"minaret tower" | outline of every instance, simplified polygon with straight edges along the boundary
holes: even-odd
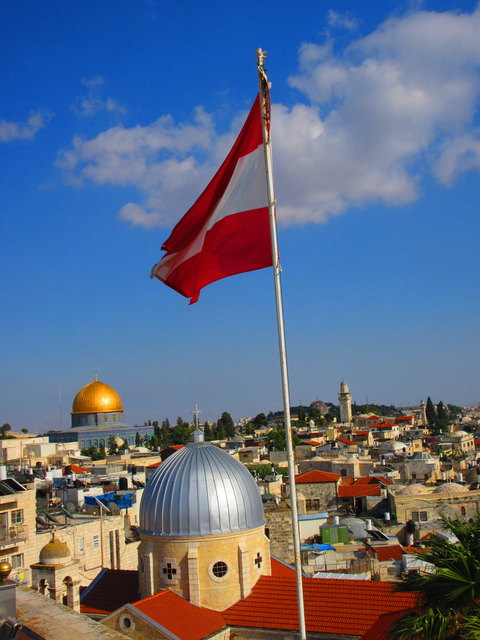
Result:
[[[339,401],[340,407],[340,423],[351,423],[352,419],[351,396],[348,385],[345,381],[342,381],[340,387]]]

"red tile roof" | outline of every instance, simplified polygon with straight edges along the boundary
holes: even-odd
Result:
[[[341,485],[338,490],[338,496],[341,498],[359,497],[374,496],[381,496],[381,486],[377,484],[369,485],[371,484],[365,485],[361,484],[361,485],[354,484],[349,486]]]
[[[391,637],[389,632],[392,624],[398,619],[414,611],[414,609],[409,609],[405,610],[390,613],[382,614],[367,632],[362,636],[361,640],[390,640]]]
[[[368,435],[370,432],[370,430],[366,429],[368,430],[358,430],[354,432],[354,435]]]
[[[315,441],[310,440],[308,441],[302,442],[299,444],[314,446],[321,446],[322,443]]]
[[[381,420],[381,417],[379,416],[374,415],[367,417],[367,420]]]
[[[82,613],[110,613],[127,603],[138,600],[139,594],[138,572],[133,570],[121,570],[103,569],[89,586],[81,592],[80,597],[81,605],[80,609]]]
[[[395,426],[399,426],[394,423],[392,423],[388,421],[383,421],[385,422],[377,423],[370,426],[374,430],[385,430],[390,429]]]
[[[399,421],[406,421],[408,420],[410,421],[414,418],[411,416],[398,416],[394,418],[396,419],[394,420]]]
[[[381,614],[412,607],[415,601],[415,593],[396,593],[394,584],[387,582],[307,578],[303,580],[306,623],[308,632],[357,636],[364,634],[373,624]],[[298,621],[295,578],[276,578],[269,576],[262,576],[254,587],[250,596],[238,602],[222,613],[227,625],[257,628],[294,630],[298,629]]]
[[[339,437],[337,437],[336,440],[340,442],[350,446],[352,445],[357,446],[357,443],[354,442],[345,438]]]
[[[159,624],[166,628],[173,634],[183,640],[200,640],[227,626],[221,613],[210,609],[195,606],[180,596],[167,589],[132,604],[132,606]]]
[[[296,571],[295,567],[286,563],[279,559],[274,556],[271,556],[271,572],[272,576],[277,577],[288,577],[295,576]]]
[[[360,485],[367,484],[365,485],[374,484],[379,484],[390,485],[394,483],[383,476],[370,476],[366,477],[362,477],[355,480],[354,485]]]
[[[314,469],[300,474],[295,476],[295,481],[297,484],[310,483],[314,483],[337,482],[341,477],[341,475],[334,473],[318,470]]]
[[[147,466],[146,468],[155,468],[159,467],[162,463],[162,461],[158,461],[160,462],[157,462]]]

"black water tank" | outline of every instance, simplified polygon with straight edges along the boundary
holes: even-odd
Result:
[[[128,490],[128,481],[126,477],[120,477],[119,480],[119,489],[122,490]]]

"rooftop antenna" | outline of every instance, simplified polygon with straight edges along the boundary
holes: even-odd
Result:
[[[59,422],[58,424],[60,430],[62,427],[62,406],[61,389],[61,385],[59,381],[58,386],[58,410],[59,412],[58,417]]]

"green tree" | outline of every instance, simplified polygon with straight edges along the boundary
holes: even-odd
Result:
[[[135,439],[135,447],[138,447],[142,445],[143,441],[143,440],[139,432],[136,432]]]
[[[210,423],[207,421],[205,421],[204,426],[204,437],[205,441],[210,441],[213,439],[212,436],[212,431]]]
[[[425,410],[426,418],[428,425],[435,426],[436,414],[435,408],[432,401],[430,397],[428,397],[427,400]]]
[[[182,418],[178,416],[175,426],[171,430],[171,444],[186,444],[190,440],[190,436],[192,431],[188,423],[184,422]]]
[[[312,407],[314,408],[309,408],[309,420],[313,420],[316,425],[320,424],[323,420],[323,416],[319,408],[317,407]]]
[[[392,628],[391,637],[395,640],[480,640],[480,516],[478,512],[471,522],[452,520],[442,516],[445,527],[457,537],[458,542],[454,543],[432,536],[427,542],[427,550],[418,553],[419,558],[433,565],[433,571],[416,574],[407,574],[398,586],[399,591],[413,591],[418,593],[418,610],[398,620]]]
[[[266,416],[265,413],[260,413],[255,416],[255,417],[252,422],[252,423],[257,430],[263,426],[266,426],[268,421]]]
[[[276,430],[273,430],[266,435],[266,439],[268,450],[270,451],[274,450],[279,451],[286,451],[286,440],[285,429],[283,426]],[[300,438],[294,433],[292,433],[292,443],[294,447],[301,442]]]
[[[130,450],[129,449],[129,445],[127,439],[124,439],[123,443],[118,447],[119,451],[123,451],[122,452]]]
[[[436,411],[436,415],[435,426],[439,431],[443,431],[448,429],[449,421],[449,414],[442,401],[440,401],[437,406]]]
[[[235,428],[233,420],[229,412],[224,411],[221,416],[217,423],[217,433],[223,433],[222,437],[218,436],[218,439],[229,438],[235,436]]]
[[[171,441],[170,424],[168,417],[162,421],[160,432],[160,447],[165,448],[169,446]]]
[[[11,425],[7,423],[4,423],[0,428],[0,438],[8,438],[7,433],[9,431],[11,431]]]
[[[114,435],[110,435],[108,439],[108,455],[115,455],[118,451],[118,447],[116,443],[116,439]]]
[[[94,446],[91,446],[90,448],[84,449],[81,450],[81,454],[90,457],[92,461],[95,460],[103,459],[104,457],[104,450],[103,452],[103,456],[100,449]]]
[[[22,428],[21,431],[22,433],[27,434],[29,431],[29,429],[27,428]]]
[[[244,426],[243,431],[244,434],[249,436],[254,435],[256,428],[253,422],[249,422]]]

